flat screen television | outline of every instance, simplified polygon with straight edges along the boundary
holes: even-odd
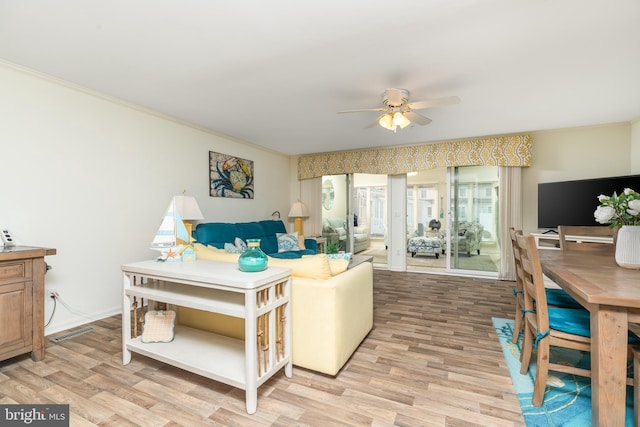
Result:
[[[640,175],[621,176],[579,180],[543,183],[538,183],[538,229],[556,229],[559,225],[592,226],[602,225],[595,221],[593,214],[599,204],[598,199],[599,194],[612,195],[614,191],[619,194],[626,188],[630,188],[640,192]]]

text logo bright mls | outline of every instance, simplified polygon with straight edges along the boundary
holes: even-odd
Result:
[[[0,405],[0,425],[4,427],[23,426],[69,427],[69,405]]]

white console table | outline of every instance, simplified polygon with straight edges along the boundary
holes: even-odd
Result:
[[[290,307],[291,269],[270,266],[265,271],[248,273],[239,270],[237,264],[200,260],[192,263],[145,261],[123,265],[123,309],[122,320],[123,362],[126,366],[131,360],[131,352],[135,352],[246,391],[246,411],[252,415],[257,409],[257,388],[283,367],[287,377],[291,378],[292,372],[290,318]],[[137,298],[218,313],[245,319],[245,341],[239,340],[184,326],[176,324],[174,341],[164,343],[142,343],[139,337],[132,337],[131,301]]]
[[[535,240],[538,249],[560,250],[559,243],[559,235],[550,233],[545,234],[543,233],[531,233]],[[608,243],[613,244],[613,239],[609,237],[587,236],[582,236],[566,235],[566,239],[571,241],[582,242]]]

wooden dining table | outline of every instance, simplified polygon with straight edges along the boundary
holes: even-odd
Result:
[[[640,270],[625,269],[616,264],[613,253],[606,254],[550,250],[539,250],[543,273],[572,296],[590,312],[591,337],[592,415],[593,426],[625,426],[625,421],[628,338],[629,322],[640,323]]]

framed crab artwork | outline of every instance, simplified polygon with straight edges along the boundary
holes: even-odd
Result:
[[[253,161],[210,151],[209,156],[210,175],[209,176],[211,197],[218,197],[254,199],[254,168]]]

